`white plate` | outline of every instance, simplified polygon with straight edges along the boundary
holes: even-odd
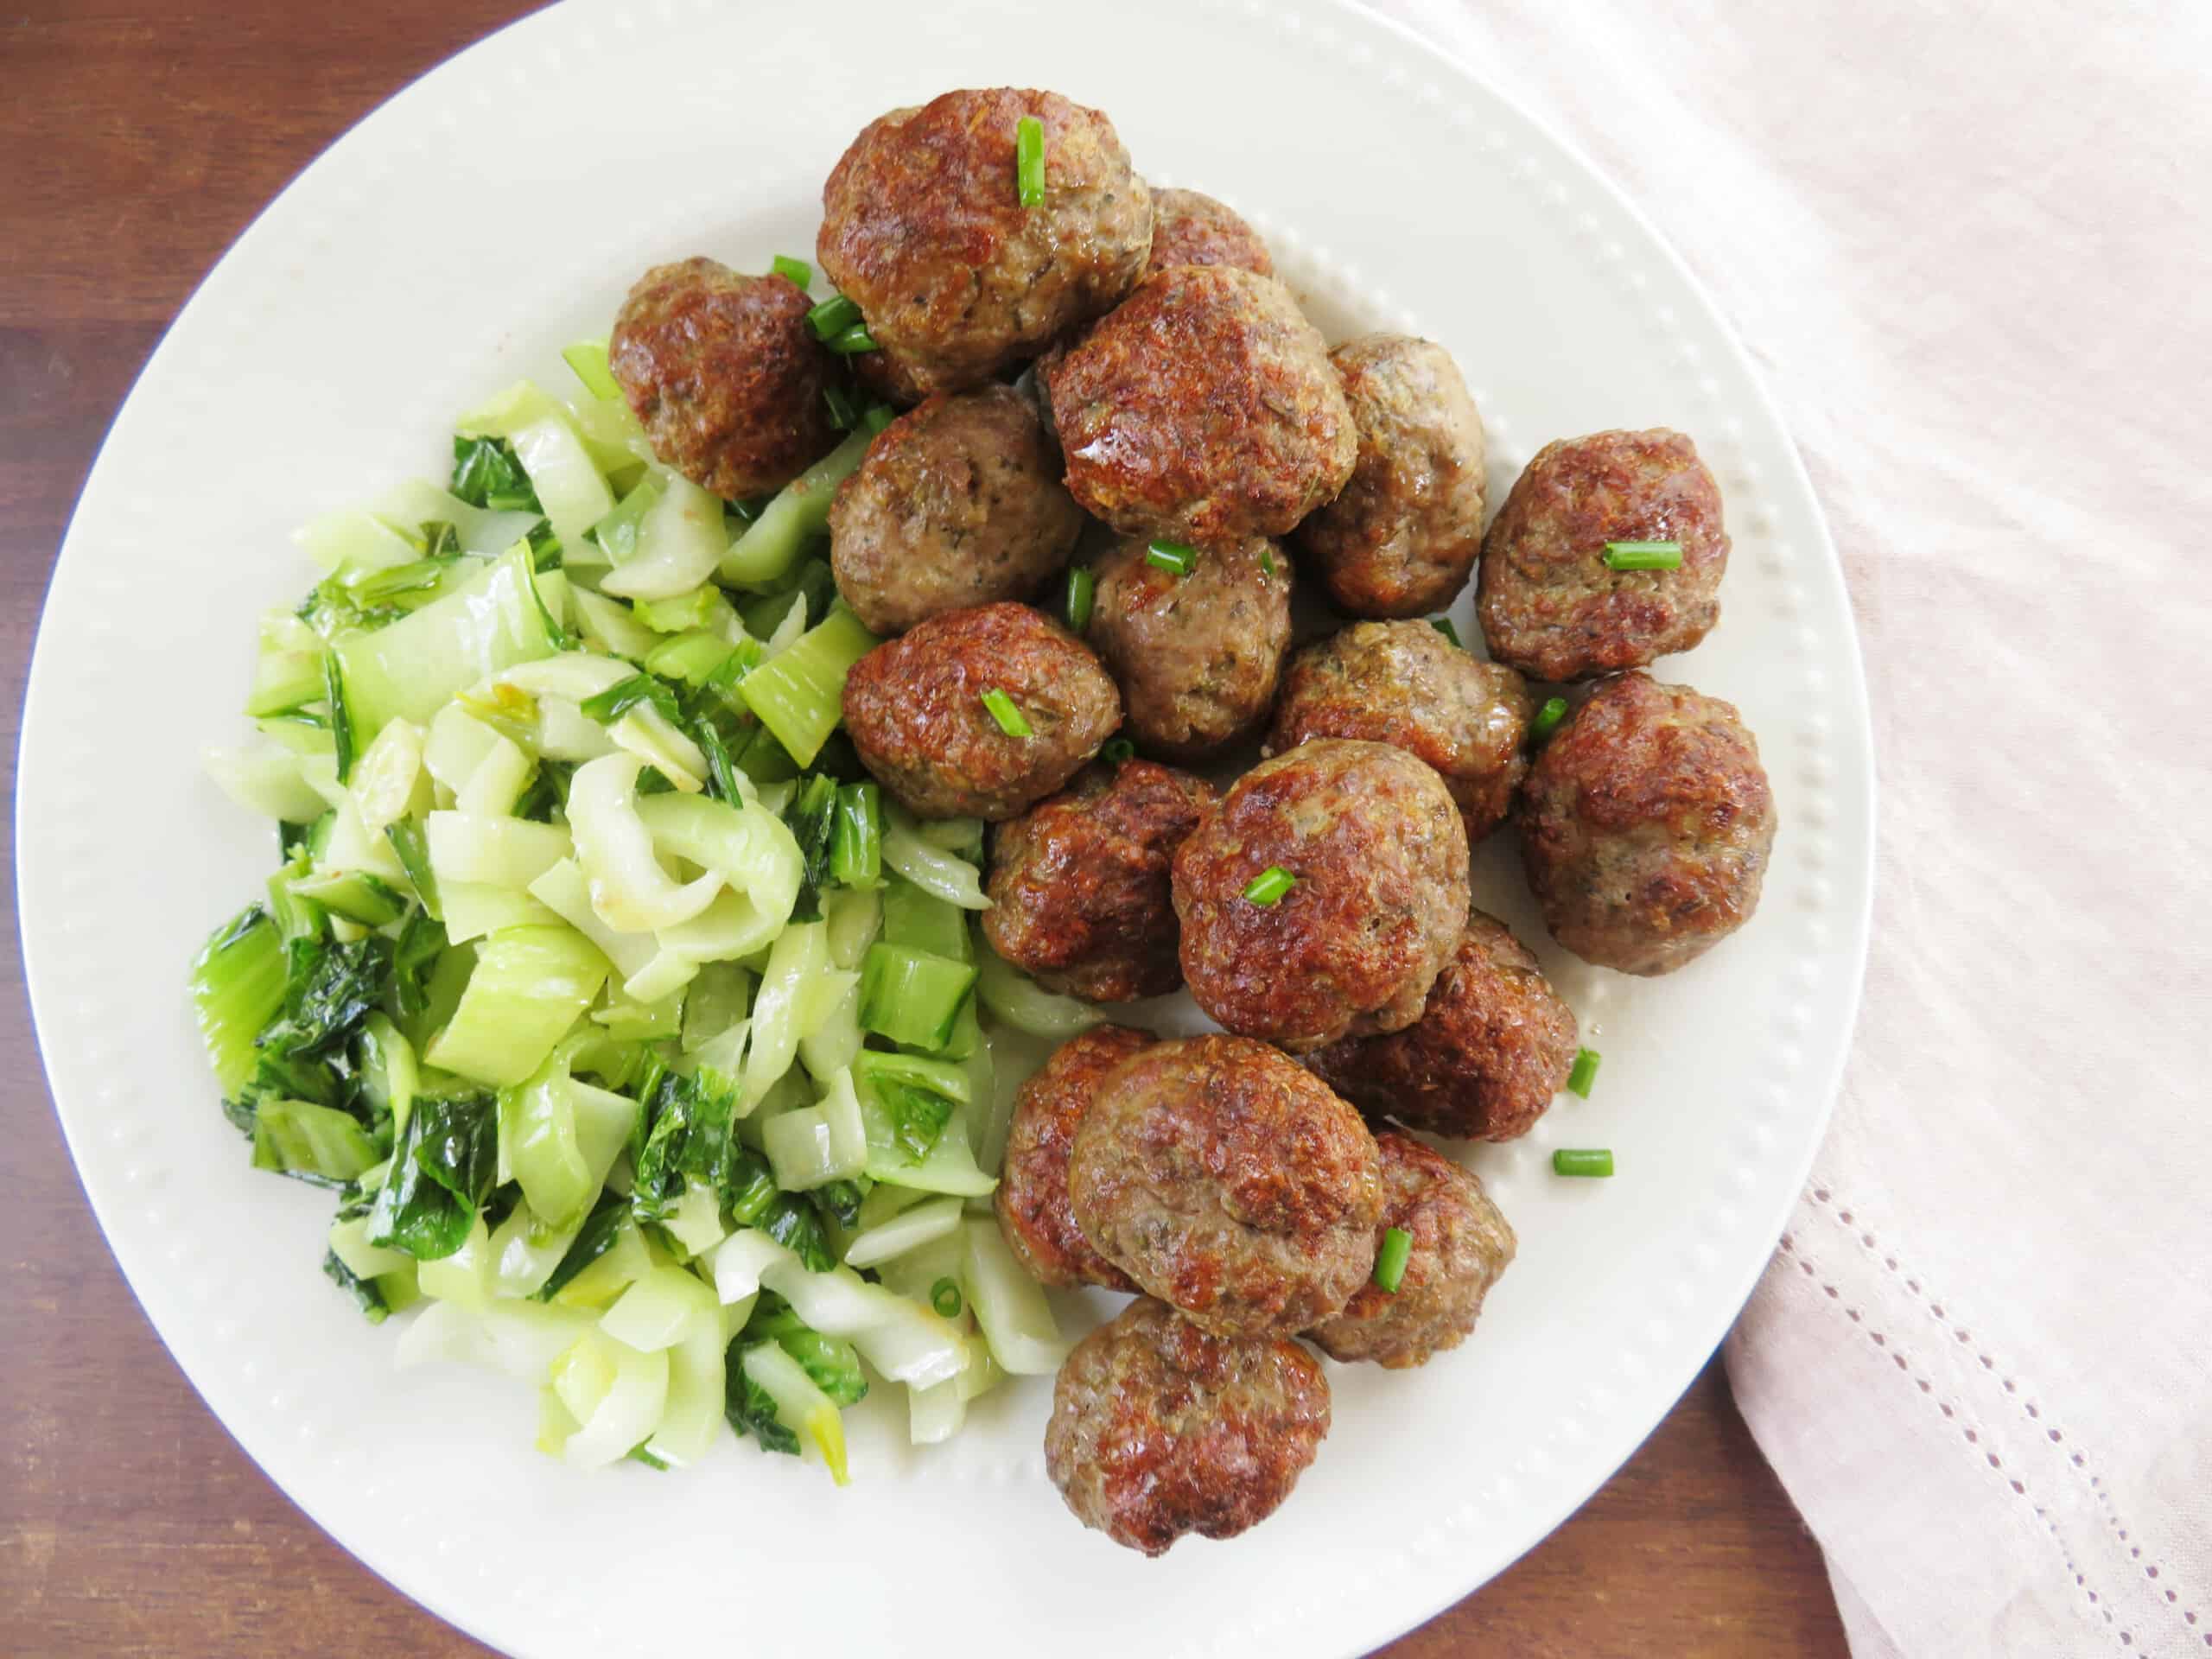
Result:
[[[1581,163],[1492,90],[1380,22],[1324,4],[1126,0],[1102,29],[1095,13],[992,0],[850,0],[830,11],[674,0],[652,7],[567,6],[529,18],[430,74],[372,115],[294,183],[224,259],[159,348],[93,469],[53,582],[29,694],[18,798],[22,919],[33,1002],[61,1121],[106,1236],[161,1335],[214,1411],[270,1476],[338,1539],[408,1593],[493,1644],[536,1655],[741,1642],[749,1649],[997,1654],[1351,1653],[1462,1597],[1558,1524],[1648,1433],[1717,1343],[1767,1256],[1820,1135],[1851,1028],[1867,928],[1872,769],[1861,674],[1840,575],[1801,466],[1734,340],[1655,234]],[[1605,1063],[1592,1102],[1563,1101],[1524,1141],[1471,1154],[1522,1241],[1474,1341],[1416,1374],[1334,1367],[1335,1429],[1290,1503],[1253,1535],[1147,1562],[1076,1526],[1041,1473],[1042,1382],[994,1395],[954,1446],[909,1452],[895,1412],[859,1412],[851,1489],[744,1446],[683,1477],[575,1473],[534,1452],[528,1392],[487,1375],[391,1370],[392,1330],[369,1328],[317,1273],[328,1198],[255,1172],[218,1111],[184,1005],[188,956],[265,878],[274,845],[200,776],[198,747],[236,729],[257,611],[308,585],[287,533],[307,517],[442,467],[452,416],[524,372],[562,378],[557,347],[604,330],[629,279],[647,263],[705,251],[750,268],[811,247],[821,178],[866,118],[949,86],[1046,85],[1109,111],[1147,176],[1214,191],[1249,213],[1326,332],[1380,325],[1440,338],[1465,365],[1490,429],[1497,496],[1541,441],[1609,427],[1670,423],[1694,434],[1721,480],[1736,549],[1716,635],[1660,672],[1736,702],[1761,740],[1782,823],[1762,912],[1738,938],[1670,979],[1634,982],[1541,952]],[[1502,836],[1478,861],[1478,894],[1534,941],[1542,937]],[[1617,1179],[1563,1182],[1547,1172],[1555,1144],[1614,1147]]]

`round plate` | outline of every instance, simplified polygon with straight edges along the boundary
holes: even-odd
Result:
[[[1316,3],[1128,0],[1102,30],[1086,15],[1000,0],[849,0],[836,14],[670,0],[631,10],[567,6],[528,18],[410,86],[309,168],[228,253],[158,349],[94,467],[54,580],[31,679],[19,772],[21,916],[33,1001],[55,1098],[83,1180],[119,1262],[177,1361],[248,1452],[320,1523],[405,1592],[496,1646],[548,1656],[725,1637],[789,1652],[821,1637],[906,1653],[1196,1654],[1343,1655],[1375,1644],[1465,1594],[1556,1526],[1647,1434],[1718,1342],[1768,1255],[1821,1134],[1851,1028],[1867,928],[1872,768],[1861,673],[1840,575],[1802,470],[1739,348],[1669,250],[1589,169],[1494,91],[1381,21]],[[1659,671],[1737,702],[1763,743],[1782,824],[1762,911],[1738,938],[1676,976],[1646,983],[1588,969],[1548,948],[1505,842],[1478,857],[1477,896],[1535,943],[1605,1063],[1592,1100],[1564,1099],[1525,1141],[1468,1154],[1519,1232],[1520,1250],[1470,1344],[1415,1373],[1332,1366],[1336,1427],[1290,1503],[1251,1535],[1147,1561],[1075,1525],[1042,1474],[1043,1381],[999,1389],[949,1446],[910,1451],[893,1389],[855,1412],[853,1486],[742,1445],[684,1474],[577,1473],[534,1452],[530,1391],[488,1374],[392,1370],[393,1330],[370,1328],[318,1274],[327,1195],[256,1173],[218,1111],[185,1005],[188,958],[266,877],[274,844],[200,775],[200,745],[233,739],[257,613],[309,584],[288,532],[313,514],[442,470],[453,415],[524,372],[564,385],[557,348],[604,330],[629,280],[647,264],[706,251],[744,268],[812,248],[821,179],[867,118],[947,86],[1045,85],[1108,111],[1147,175],[1217,193],[1250,216],[1325,333],[1381,327],[1440,339],[1465,366],[1491,435],[1494,499],[1540,442],[1610,427],[1671,424],[1694,434],[1722,482],[1735,549],[1721,626],[1698,652]],[[1548,1173],[1554,1145],[1613,1147],[1616,1179],[1567,1182]]]

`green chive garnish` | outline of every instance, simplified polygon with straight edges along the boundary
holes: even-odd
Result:
[[[1263,575],[1272,580],[1276,575],[1276,567],[1271,548],[1263,543],[1261,549],[1259,557]]]
[[[1394,1227],[1385,1230],[1373,1272],[1373,1282],[1387,1294],[1395,1294],[1398,1291],[1410,1255],[1413,1242],[1411,1235],[1404,1230]]]
[[[1033,736],[1032,728],[1020,709],[1004,690],[994,687],[982,691],[980,700],[1005,734],[1017,739]]]
[[[823,399],[832,427],[840,431],[849,431],[859,417],[851,397],[843,387],[832,384],[823,387]]]
[[[804,291],[810,289],[813,273],[812,267],[808,262],[788,256],[778,255],[772,259],[772,272],[784,276]]]
[[[1017,181],[1020,203],[1025,207],[1035,207],[1043,202],[1046,192],[1046,167],[1042,123],[1034,117],[1024,116],[1017,123]]]
[[[1448,617],[1438,617],[1431,620],[1431,626],[1455,647],[1464,649],[1464,645],[1453,623]]]
[[[1252,880],[1243,891],[1243,898],[1255,905],[1268,906],[1274,905],[1296,885],[1297,878],[1281,866],[1271,866]]]
[[[896,418],[897,411],[887,404],[877,403],[870,405],[864,413],[861,420],[872,435],[880,435]]]
[[[1155,540],[1149,543],[1146,556],[1148,563],[1179,576],[1188,575],[1195,567],[1198,557],[1197,550],[1188,544],[1167,540]]]
[[[858,304],[840,294],[816,305],[807,313],[807,323],[817,340],[827,341],[864,320]]]
[[[1540,743],[1548,739],[1561,722],[1567,713],[1568,704],[1565,697],[1555,696],[1547,700],[1537,711],[1530,725],[1529,735],[1531,743]]]
[[[1117,737],[1108,741],[1100,751],[1100,757],[1109,763],[1117,766],[1135,758],[1136,751],[1134,743],[1128,739]]]
[[[1556,1175],[1571,1177],[1610,1178],[1615,1173],[1613,1154],[1610,1149],[1555,1149],[1552,1164]]]
[[[1568,1090],[1583,1098],[1588,1098],[1603,1058],[1599,1052],[1586,1048],[1579,1048],[1572,1065],[1567,1084]]]
[[[832,353],[847,356],[874,352],[880,348],[864,323],[855,323],[823,342]]]
[[[1638,542],[1635,541],[1607,542],[1605,545],[1605,563],[1614,570],[1649,570],[1678,569],[1683,562],[1680,543],[1670,541]]]
[[[1070,629],[1079,635],[1084,632],[1092,615],[1095,603],[1095,577],[1092,570],[1084,565],[1071,568],[1068,574],[1065,602],[1065,619]]]
[[[950,1276],[944,1276],[935,1281],[931,1289],[930,1300],[934,1310],[946,1319],[958,1318],[963,1305],[961,1293],[957,1285]]]

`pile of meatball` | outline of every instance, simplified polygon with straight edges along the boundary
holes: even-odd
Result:
[[[1457,364],[1433,341],[1371,334],[1330,348],[1236,213],[1195,192],[1147,188],[1105,116],[1047,92],[954,91],[867,126],[829,177],[817,255],[873,339],[849,372],[902,409],[834,499],[830,553],[842,600],[884,641],[851,671],[844,724],[866,769],[914,814],[989,820],[988,943],[1050,990],[1113,1005],[1186,988],[1222,1033],[1170,1040],[1110,1023],[1066,1042],[1020,1091],[995,1205],[1008,1244],[1043,1284],[1132,1293],[1128,1309],[1077,1344],[1059,1376],[1046,1441],[1050,1474],[1078,1518],[1153,1555],[1185,1535],[1235,1535],[1281,1503],[1329,1427],[1329,1383],[1306,1343],[1338,1361],[1414,1367],[1466,1338],[1516,1241],[1476,1176],[1411,1134],[1502,1141],[1525,1135],[1565,1084],[1577,1024],[1521,940],[1470,901],[1470,849],[1509,821],[1552,937],[1583,960],[1638,976],[1678,969],[1743,925],[1757,904],[1776,817],[1755,742],[1731,705],[1641,671],[1713,628],[1729,550],[1716,481],[1683,435],[1613,430],[1543,448],[1484,530],[1484,434]],[[727,498],[782,486],[833,442],[822,394],[839,369],[811,337],[798,288],[698,259],[652,270],[632,292],[612,339],[611,366],[664,461]],[[1294,652],[1291,594],[1303,581],[1348,625]],[[1081,548],[1093,598],[1080,635],[1045,609]],[[1473,579],[1486,661],[1429,624]],[[1042,126],[1046,191],[1026,206],[1017,189],[1017,133],[1025,117]],[[1677,569],[1613,569],[1608,543],[1675,543]],[[1539,745],[1532,683],[1587,691]],[[1379,1251],[1410,1243],[1394,1289],[1376,1281]]]

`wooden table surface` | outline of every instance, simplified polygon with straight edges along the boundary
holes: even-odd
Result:
[[[0,9],[0,654],[4,654],[7,796],[12,800],[16,728],[35,620],[60,537],[99,439],[164,327],[225,247],[296,170],[385,97],[520,10],[511,0],[389,0],[358,8],[238,0],[219,8],[37,0]],[[0,1142],[0,1650],[10,1654],[273,1656],[340,1650],[370,1659],[480,1650],[385,1586],[331,1542],[260,1474],[204,1408],[153,1335],[104,1247],[66,1156],[37,1063],[11,936],[1,1044],[10,1109]],[[1840,1656],[1847,1652],[1818,1552],[1748,1435],[1715,1363],[1624,1470],[1564,1528],[1497,1581],[1389,1650],[1402,1659],[1457,1654]],[[4,876],[13,897],[12,813]]]

